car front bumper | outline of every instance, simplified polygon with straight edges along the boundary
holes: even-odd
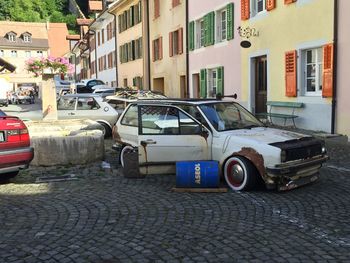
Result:
[[[266,171],[268,180],[267,184],[268,188],[276,188],[281,191],[288,190],[316,181],[319,177],[319,171],[323,163],[327,161],[330,158],[326,155],[322,155],[310,159],[299,161],[301,160],[286,163],[278,165],[272,168],[266,168]]]

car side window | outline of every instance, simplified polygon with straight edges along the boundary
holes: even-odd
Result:
[[[187,115],[177,109],[178,108],[159,106],[141,106],[141,133],[144,134],[174,135],[180,135],[199,134],[201,129],[200,125]]]
[[[124,125],[136,127],[138,127],[138,114],[137,105],[134,105],[130,106],[126,113],[124,115],[122,121],[121,119],[121,124]]]
[[[73,110],[75,109],[75,105],[76,99],[75,97],[70,97],[66,98],[60,98],[57,103],[57,109],[60,110]]]
[[[100,108],[100,107],[94,98],[78,98],[77,109],[78,110],[96,110]]]

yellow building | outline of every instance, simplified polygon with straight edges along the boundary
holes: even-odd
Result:
[[[303,107],[295,110],[294,114],[299,116],[295,119],[297,127],[302,128],[330,132],[331,128],[333,62],[333,20],[334,0],[241,0],[241,26],[239,32],[243,41],[250,41],[251,47],[242,49],[242,101],[251,111],[258,114],[270,110],[266,105],[266,101],[301,102]],[[275,107],[271,110],[283,114],[291,114],[292,108]],[[273,118],[274,123],[280,124],[284,122],[283,118]]]
[[[151,89],[161,92],[170,97],[189,97],[189,93],[186,81],[186,1],[172,0],[152,0],[147,2],[149,3],[149,29],[150,63]]]
[[[116,15],[116,30],[118,61],[117,65],[118,71],[118,87],[127,87],[136,86],[139,88],[149,89],[148,84],[149,83],[148,76],[148,68],[146,63],[148,56],[147,24],[147,13],[145,7],[146,7],[145,0],[121,0],[114,3],[110,8],[110,13]]]

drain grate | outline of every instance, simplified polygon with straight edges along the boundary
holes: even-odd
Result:
[[[40,177],[39,176],[36,180],[36,183],[41,183],[54,182],[67,181],[78,180],[78,179],[75,174],[65,174],[67,175],[58,176]]]

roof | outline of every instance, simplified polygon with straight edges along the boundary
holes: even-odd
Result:
[[[66,38],[68,40],[80,40],[81,36],[80,38],[80,35],[67,35]]]
[[[87,26],[94,20],[92,19],[87,19],[77,18],[77,19],[76,21],[78,26]]]
[[[47,30],[48,23],[40,23],[24,22],[4,21],[0,21],[0,35],[1,37],[5,36],[8,32],[14,32],[18,35],[20,35],[25,32],[31,33],[32,34],[32,38],[37,39],[48,39]]]
[[[88,4],[88,6],[89,12],[94,11],[101,11],[103,10],[103,6],[102,1],[94,1],[90,0]]]

